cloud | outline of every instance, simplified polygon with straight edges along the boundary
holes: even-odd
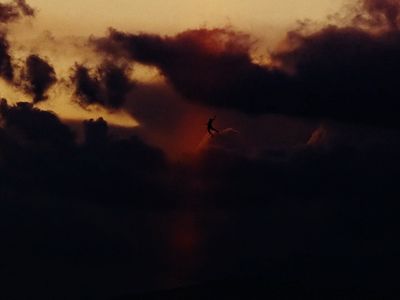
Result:
[[[287,76],[280,72],[262,67],[256,64],[252,63],[249,51],[252,44],[250,36],[227,29],[209,29],[189,30],[172,37],[164,37],[146,34],[128,34],[111,29],[107,38],[91,39],[98,51],[106,53],[115,57],[122,57],[145,64],[158,67],[173,86],[185,97],[200,103],[218,107],[235,108],[250,113],[265,112],[269,106],[273,112],[276,104],[274,97],[283,92]],[[265,99],[268,94],[269,101]]]
[[[37,55],[30,55],[26,60],[26,68],[23,73],[22,77],[27,83],[24,87],[26,92],[33,95],[33,102],[36,103],[43,101],[47,99],[46,93],[50,87],[54,85],[57,81],[56,74],[54,67],[50,65],[47,61]]]
[[[35,16],[36,12],[34,8],[33,8],[28,4],[27,4],[26,0],[15,0],[16,3],[20,9],[22,11],[23,15],[28,16]]]
[[[21,144],[28,143],[28,145],[44,143],[51,147],[69,147],[73,145],[74,141],[74,135],[68,126],[64,125],[54,113],[46,111],[43,111],[33,107],[33,104],[21,102],[14,105],[9,105],[6,100],[3,99],[0,104],[0,113],[4,129],[17,139]]]
[[[158,82],[154,83],[138,83],[134,89],[129,94],[123,108],[127,111],[138,121],[139,125],[134,131],[147,142],[162,148],[167,153],[175,157],[179,157],[183,153],[193,151],[200,137],[204,134],[205,128],[205,123],[210,113],[207,109],[196,104],[185,101],[182,96],[167,84],[163,82]]]
[[[131,68],[125,64],[117,65],[109,61],[105,61],[93,71],[82,65],[76,64],[71,80],[75,87],[75,94],[79,102],[82,106],[86,106],[94,104],[99,104],[112,109],[120,108],[126,100],[127,94],[134,88],[135,84],[130,78]]]
[[[360,122],[398,127],[398,122],[395,116],[400,108],[396,99],[397,89],[395,84],[397,71],[400,66],[400,61],[396,54],[400,47],[400,33],[396,31],[390,31],[378,35],[355,28],[341,28],[333,26],[329,26],[315,33],[305,36],[300,33],[292,33],[288,38],[289,49],[274,53],[274,58],[282,67],[292,71],[296,85],[292,87],[298,94],[292,99],[293,107],[298,107],[294,112],[304,116],[319,117],[325,117],[345,121]]]
[[[343,152],[334,145],[328,148],[319,147],[316,143],[309,148],[284,147],[278,160],[277,151],[260,153],[256,156],[249,155],[246,143],[241,134],[235,130],[228,128],[204,145],[199,153],[180,158],[181,163],[168,162],[162,151],[145,143],[137,137],[123,138],[113,137],[109,132],[109,125],[102,119],[85,121],[83,125],[84,131],[84,144],[77,144],[74,133],[52,113],[35,108],[29,103],[8,104],[4,99],[0,106],[2,125],[0,142],[1,146],[2,161],[7,163],[7,168],[0,164],[8,178],[6,183],[7,189],[14,189],[17,183],[25,186],[23,193],[31,190],[33,197],[49,198],[51,194],[75,197],[77,201],[100,203],[104,204],[114,200],[133,207],[143,207],[154,209],[179,205],[191,206],[200,204],[187,199],[202,199],[201,206],[208,207],[216,204],[229,207],[239,205],[266,204],[266,188],[272,199],[286,198],[295,193],[304,198],[314,195],[322,196],[333,191],[322,187],[316,191],[306,181],[313,180],[323,187],[323,175],[332,176],[332,183],[350,180],[351,176],[342,176],[339,170],[346,167],[354,157],[352,152]],[[35,190],[36,181],[30,182],[30,178],[36,178],[47,185],[41,190]],[[365,161],[360,161],[360,165],[373,160],[379,156],[372,156]],[[366,176],[357,171],[360,181]]]
[[[296,147],[276,149],[272,149],[256,156],[250,157],[244,152],[237,151],[237,144],[230,145],[222,141],[215,141],[201,152],[198,164],[199,170],[195,178],[202,182],[203,194],[210,202],[222,207],[228,206],[239,207],[247,206],[268,205],[276,201],[292,199],[318,202],[328,198],[334,201],[345,198],[350,199],[348,205],[353,205],[352,199],[356,197],[363,197],[375,203],[374,197],[384,198],[391,202],[387,197],[395,188],[393,178],[395,170],[394,162],[399,143],[387,140],[379,144],[372,143],[361,148],[339,140],[336,144],[335,137],[336,132],[323,133],[334,138],[316,141],[311,145],[300,145]],[[353,137],[357,137],[356,132]],[[392,137],[396,136],[395,132]]]
[[[14,71],[15,67],[13,64],[12,58],[10,52],[10,45],[7,36],[7,24],[18,20],[24,16],[28,16],[32,17],[35,16],[35,10],[30,6],[29,6],[25,0],[14,0],[13,2],[5,3],[0,3],[0,24],[6,25],[0,28],[0,77],[1,77],[10,83],[12,83],[14,79]]]
[[[97,271],[86,271],[93,275],[101,270],[101,277],[107,278],[109,293],[115,295],[121,292],[121,281],[132,289],[132,280],[170,279],[173,275],[183,281],[237,274],[245,262],[249,272],[270,270],[266,261],[279,259],[291,266],[295,265],[305,257],[322,257],[319,262],[324,263],[341,253],[350,260],[365,258],[365,263],[379,262],[380,256],[391,256],[397,236],[397,227],[380,224],[389,217],[379,215],[386,213],[389,207],[397,212],[397,183],[399,164],[397,158],[400,147],[397,132],[393,133],[393,141],[385,138],[382,143],[357,150],[351,144],[343,145],[323,138],[323,143],[333,143],[328,147],[300,145],[281,149],[279,160],[276,152],[250,157],[241,151],[243,145],[240,134],[231,129],[225,130],[220,138],[216,137],[197,155],[184,157],[178,162],[168,162],[162,151],[148,145],[136,136],[124,139],[113,137],[109,132],[109,125],[102,119],[85,121],[85,143],[77,144],[70,131],[53,113],[34,108],[30,102],[10,105],[3,101],[0,106],[2,126],[0,130],[0,187],[5,198],[2,202],[3,224],[12,225],[6,235],[7,246],[1,249],[11,263],[7,267],[12,269],[21,258],[40,263],[43,270],[52,269],[57,263],[57,270],[48,273],[33,271],[36,275],[48,279],[48,274],[70,277],[70,265]],[[94,284],[87,289],[94,293],[99,290],[97,277],[83,276],[82,282]],[[333,276],[352,268],[343,263],[341,271],[321,273]],[[376,247],[376,235],[384,234],[387,239]],[[349,282],[362,273],[356,267]],[[295,262],[286,260],[290,253],[296,255]],[[307,269],[316,267],[317,263],[311,265],[307,259]],[[79,280],[75,277],[68,284],[76,284]],[[325,134],[332,136],[328,126]],[[322,274],[314,269],[311,274]],[[114,283],[116,273],[119,283]],[[32,236],[36,242],[31,246]]]
[[[162,36],[146,34],[130,34],[111,29],[107,37],[91,39],[91,43],[100,54],[116,59],[125,59],[157,67],[170,83],[184,98],[210,107],[229,108],[252,115],[278,113],[316,119],[327,119],[395,127],[399,126],[397,115],[400,109],[396,96],[398,92],[396,82],[397,72],[400,68],[400,60],[397,54],[400,48],[400,31],[392,24],[397,17],[388,13],[390,5],[398,6],[397,2],[384,1],[385,5],[379,5],[373,1],[365,1],[362,13],[372,16],[378,14],[387,21],[388,25],[382,30],[375,32],[372,27],[328,25],[319,30],[310,32],[298,31],[289,32],[279,48],[271,52],[271,65],[260,65],[254,62],[251,57],[253,42],[247,35],[228,29],[207,29],[189,30],[174,36]]]
[[[83,142],[87,145],[103,144],[106,143],[109,137],[108,134],[108,125],[106,121],[102,118],[100,118],[96,120],[91,119],[91,120],[84,121],[83,126],[84,124],[84,135],[85,141]]]
[[[241,136],[240,132],[232,128],[228,128],[224,129],[221,129],[217,135],[211,136],[206,132],[204,137],[198,146],[196,151],[203,151],[205,148],[208,152],[211,149],[218,149],[216,150],[222,149],[228,152],[240,154],[244,156],[247,154],[246,151],[248,147],[247,147],[246,143]]]
[[[354,19],[356,23],[360,23],[367,26],[374,27],[389,28],[395,30],[399,29],[400,3],[398,0],[360,0],[359,3],[359,12]]]
[[[14,74],[14,69],[12,64],[12,60],[11,56],[9,52],[10,50],[10,46],[5,33],[0,33],[0,76],[4,79],[10,82],[13,80]]]
[[[35,11],[32,7],[27,4],[25,0],[15,0],[15,1],[7,3],[0,3],[0,23],[6,24],[17,20],[24,16],[33,16],[35,15]]]
[[[98,203],[107,203],[116,196],[120,202],[130,203],[134,206],[150,206],[161,201],[159,197],[163,186],[159,181],[159,174],[166,166],[166,162],[163,152],[156,148],[149,146],[136,137],[123,138],[113,138],[108,132],[108,124],[102,119],[85,121],[83,125],[85,130],[84,142],[81,146],[76,141],[74,132],[53,113],[35,108],[33,104],[20,102],[15,105],[10,105],[3,99],[0,105],[0,117],[2,124],[0,137],[2,160],[7,166],[0,165],[5,174],[9,174],[8,179],[4,184],[6,189],[15,189],[18,184],[26,187],[22,194],[31,189],[32,197],[40,197],[44,199],[56,195],[61,197],[76,195],[81,200]],[[44,184],[43,190],[38,191],[34,186]],[[152,190],[151,185],[156,185],[160,189]],[[152,200],[146,201],[146,195],[150,195]],[[134,199],[128,195],[135,195]]]
[[[329,134],[327,130],[324,126],[320,126],[313,132],[307,143],[307,145],[312,146],[318,146],[325,145],[329,140]]]

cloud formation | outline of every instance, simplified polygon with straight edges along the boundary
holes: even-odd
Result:
[[[5,3],[0,3],[0,23],[6,24],[17,20],[24,16],[35,16],[35,11],[30,5],[29,6],[25,0],[14,0],[13,2]]]
[[[54,113],[36,108],[30,103],[22,102],[10,106],[4,98],[0,105],[0,114],[2,125],[2,131],[7,140],[18,146],[21,150],[14,152],[8,152],[11,156],[7,158],[8,164],[12,165],[22,159],[22,152],[25,156],[26,163],[32,163],[32,168],[29,172],[42,172],[42,176],[52,178],[52,171],[62,172],[57,177],[50,180],[59,182],[55,186],[65,186],[59,190],[65,192],[69,189],[79,194],[86,184],[94,185],[98,182],[112,194],[120,189],[111,182],[125,187],[119,191],[125,193],[131,185],[127,184],[137,176],[137,180],[142,182],[147,177],[146,173],[151,170],[155,172],[165,167],[165,159],[162,151],[144,144],[140,139],[133,137],[125,139],[113,138],[108,134],[108,125],[103,119],[83,121],[85,137],[83,145],[77,144],[74,132],[57,117]],[[51,170],[40,169],[35,170],[35,160],[41,161]],[[24,173],[27,178],[35,176],[28,173],[29,167]],[[80,172],[79,179],[70,176],[75,176]],[[106,199],[100,192],[99,197]],[[136,176],[129,176],[130,171]],[[110,178],[107,174],[114,173]],[[72,179],[75,183],[70,185]],[[65,170],[58,169],[62,166]]]
[[[212,207],[216,205],[222,207],[264,205],[276,200],[292,198],[313,199],[365,197],[371,199],[379,194],[383,197],[388,193],[395,192],[396,152],[400,147],[396,132],[376,132],[380,139],[371,139],[370,145],[363,141],[363,147],[357,147],[360,141],[352,143],[352,136],[341,139],[342,135],[324,127],[317,129],[308,142],[296,147],[268,148],[256,155],[248,155],[242,136],[236,130],[228,129],[205,145],[198,154],[184,157],[180,162],[168,162],[161,150],[147,145],[137,137],[116,138],[109,134],[109,126],[103,119],[89,120],[83,123],[85,136],[83,145],[77,143],[73,132],[52,113],[35,108],[29,102],[10,106],[4,99],[0,106],[0,114],[2,122],[1,135],[1,149],[3,174],[7,174],[4,188],[13,189],[17,183],[26,185],[25,189],[13,192],[21,193],[32,192],[33,197],[47,198],[54,194],[64,197],[68,195],[97,203],[107,203],[115,199],[133,207],[144,207],[155,209],[160,207],[193,206]],[[48,189],[35,190],[36,182],[29,182],[30,178],[40,178],[48,183]],[[361,135],[355,130],[355,136]]]
[[[26,60],[26,68],[23,73],[22,77],[27,83],[24,87],[25,91],[33,96],[33,102],[36,103],[43,101],[47,99],[46,93],[50,87],[54,85],[57,81],[56,73],[54,67],[45,60],[37,55],[30,55]]]
[[[355,16],[355,21],[363,23],[372,27],[379,26],[377,27],[389,28],[395,30],[399,29],[400,3],[398,0],[360,0],[359,3],[361,12]]]
[[[3,25],[0,29],[0,77],[12,84],[14,77],[14,70],[15,66],[13,65],[12,58],[10,52],[10,45],[7,36],[7,25],[22,18],[23,16],[27,16],[31,17],[35,16],[35,10],[24,0],[14,0],[13,2],[5,3],[0,3],[0,24]]]
[[[10,50],[10,46],[5,33],[0,33],[0,76],[7,81],[10,82],[13,80],[14,76],[14,69],[12,64],[12,60],[11,56],[9,52]]]
[[[47,111],[43,111],[33,107],[33,105],[29,103],[21,102],[14,105],[8,105],[6,100],[2,99],[0,106],[0,114],[2,122],[2,126],[5,131],[10,133],[11,137],[15,137],[22,144],[28,143],[28,147],[32,144],[45,144],[49,147],[70,147],[74,142],[74,135],[68,126],[64,125],[55,114]]]
[[[92,40],[97,50],[119,58],[123,57],[144,64],[156,66],[169,81],[184,97],[204,104],[229,108],[233,107],[249,113],[266,112],[268,105],[273,112],[275,106],[275,98],[284,91],[286,76],[281,72],[265,68],[252,63],[249,51],[252,43],[250,36],[227,29],[207,29],[189,30],[172,37],[162,37],[157,35],[124,33],[111,29],[108,37]],[[268,93],[270,101],[263,101]]]
[[[120,108],[126,100],[127,94],[134,88],[135,84],[130,78],[131,68],[125,64],[118,65],[114,64],[109,61],[105,61],[93,71],[86,66],[77,64],[74,69],[74,73],[71,77],[71,80],[74,85],[75,94],[79,102],[82,106],[86,106],[94,104],[99,104],[112,109]]]
[[[295,84],[292,88],[297,92],[292,99],[293,107],[297,107],[296,112],[304,116],[319,117],[327,117],[339,120],[370,123],[380,125],[399,126],[396,116],[400,109],[396,96],[397,92],[395,81],[400,62],[396,54],[400,47],[400,32],[394,31],[389,31],[378,35],[355,28],[341,28],[333,26],[329,26],[315,33],[305,36],[300,33],[292,33],[288,38],[289,49],[274,53],[274,59],[284,68],[292,71]]]
[[[99,53],[121,59],[126,59],[148,65],[156,66],[178,92],[187,99],[212,107],[230,108],[253,115],[272,113],[279,113],[317,119],[327,118],[349,122],[360,122],[384,126],[399,127],[396,115],[400,110],[400,106],[396,100],[397,90],[396,85],[397,71],[400,67],[400,61],[397,54],[400,48],[400,32],[396,29],[398,1],[363,1],[362,6],[362,14],[372,20],[380,20],[380,24],[365,26],[345,26],[329,25],[311,33],[300,31],[290,31],[280,47],[272,52],[270,66],[256,64],[251,58],[252,42],[249,36],[229,29],[205,29],[189,30],[174,36],[162,36],[146,34],[130,34],[111,29],[107,37],[101,38],[92,38],[91,42]],[[379,32],[373,31],[379,27]]]

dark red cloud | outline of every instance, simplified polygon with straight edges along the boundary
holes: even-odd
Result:
[[[226,29],[216,29],[212,30],[200,29],[198,30],[189,30],[173,37],[163,37],[155,35],[141,34],[131,34],[110,30],[109,36],[102,39],[92,40],[98,51],[107,53],[117,57],[123,57],[145,64],[157,66],[173,86],[185,97],[203,104],[229,108],[236,108],[251,113],[276,110],[277,105],[276,101],[280,93],[285,93],[284,88],[288,77],[281,72],[265,68],[253,63],[249,53],[252,43],[249,36]]]
[[[397,73],[400,68],[400,60],[398,55],[400,48],[400,33],[393,24],[397,17],[396,9],[393,16],[390,7],[398,7],[398,1],[384,1],[378,5],[377,1],[366,1],[362,3],[362,13],[371,19],[378,13],[385,21],[387,25],[366,28],[362,26],[344,27],[330,25],[311,33],[305,33],[298,31],[289,32],[281,47],[271,54],[272,66],[262,66],[252,62],[251,53],[252,43],[248,36],[226,29],[208,29],[189,30],[172,37],[143,34],[130,34],[111,29],[107,37],[90,40],[98,52],[116,58],[122,58],[157,67],[177,91],[187,99],[212,107],[229,108],[250,114],[278,113],[318,119],[327,118],[349,122],[360,122],[384,126],[399,127],[397,116],[400,112],[400,105],[397,99]],[[374,27],[381,28],[378,32],[374,31]]]
[[[117,65],[107,61],[105,61],[93,71],[82,65],[76,65],[73,76],[70,78],[75,87],[75,94],[77,97],[79,103],[83,106],[87,106],[93,104],[99,104],[111,108],[119,108],[124,104],[127,94],[131,91],[135,84],[130,78],[131,69],[125,64]]]
[[[57,81],[56,74],[54,67],[50,65],[47,61],[37,55],[30,55],[26,61],[26,68],[22,78],[28,83],[24,87],[26,92],[33,95],[33,102],[36,103],[47,99],[46,93],[50,87],[54,85]]]
[[[163,83],[139,83],[128,95],[124,108],[127,111],[139,122],[139,126],[134,131],[147,142],[162,148],[166,153],[176,156],[181,156],[182,153],[194,151],[199,141],[205,133],[205,123],[210,113],[206,108],[184,100],[181,95],[167,84]]]

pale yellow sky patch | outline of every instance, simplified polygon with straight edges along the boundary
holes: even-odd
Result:
[[[315,20],[322,20],[329,14],[335,13],[343,4],[345,0],[218,0],[116,0],[112,1],[106,0],[71,0],[67,1],[29,0],[30,4],[39,9],[38,20],[36,26],[65,34],[83,35],[96,34],[102,34],[109,27],[115,27],[121,30],[134,31],[142,31],[166,34],[171,34],[191,28],[197,28],[204,25],[210,27],[229,25],[233,25],[239,29],[252,32],[264,29],[291,26],[296,20],[308,18]]]

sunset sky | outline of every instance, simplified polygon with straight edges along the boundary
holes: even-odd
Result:
[[[287,299],[365,299],[376,296],[391,300],[397,285],[399,243],[400,113],[399,89],[400,51],[400,0],[59,0],[0,0],[0,277],[4,279],[0,299],[125,300],[163,291],[173,299],[177,288],[195,286],[195,296],[211,299],[217,294],[240,296],[244,299],[274,299],[274,295]],[[193,299],[189,288],[185,290],[179,299]]]
[[[151,32],[165,34],[173,34],[191,28],[196,28],[204,26],[210,27],[232,25],[242,30],[262,34],[266,31],[280,31],[299,20],[305,19],[322,20],[329,14],[335,13],[343,4],[345,0],[312,0],[308,1],[288,0],[277,1],[271,0],[252,0],[248,1],[230,0],[195,0],[191,1],[175,0],[166,1],[160,0],[137,0],[133,1],[127,0],[117,0],[112,2],[104,0],[95,0],[81,1],[77,0],[65,1],[56,1],[34,0],[29,3],[38,8],[40,17],[37,22],[39,28],[46,29],[64,34],[75,34],[79,35],[102,34],[106,28],[111,26],[122,30]],[[264,38],[269,39],[266,33]]]
[[[50,100],[38,104],[39,107],[57,112],[62,119],[81,120],[91,118],[104,117],[110,124],[127,127],[135,127],[140,123],[133,113],[127,113],[124,109],[111,112],[99,106],[92,106],[86,111],[74,103],[71,88],[66,85],[71,75],[71,68],[77,63],[83,63],[93,67],[101,58],[88,47],[86,41],[91,36],[104,36],[110,27],[127,32],[139,32],[172,36],[190,29],[227,27],[248,34],[253,41],[250,54],[262,63],[268,62],[268,55],[285,37],[286,31],[297,26],[298,21],[310,20],[323,23],[327,16],[341,10],[344,4],[343,0],[331,1],[326,0],[298,1],[207,1],[131,1],[119,0],[114,2],[93,0],[87,1],[48,1],[34,0],[29,4],[37,10],[34,18],[26,18],[9,26],[11,33],[8,38],[15,41],[11,45],[15,57],[21,61],[30,53],[35,53],[47,58],[55,69],[59,82],[49,90]],[[168,138],[160,143],[175,152],[193,150],[201,137],[202,129],[186,130],[179,133],[187,142],[175,143]],[[135,64],[132,76],[135,80],[145,83],[166,81],[159,74],[158,70],[150,66]],[[186,117],[195,121],[195,127],[200,127],[207,115],[215,111],[187,107],[185,111],[192,111]],[[0,82],[3,89],[2,96],[14,103],[26,97],[20,90]],[[163,137],[157,136],[156,139],[162,141]],[[170,96],[174,91],[168,91]]]

